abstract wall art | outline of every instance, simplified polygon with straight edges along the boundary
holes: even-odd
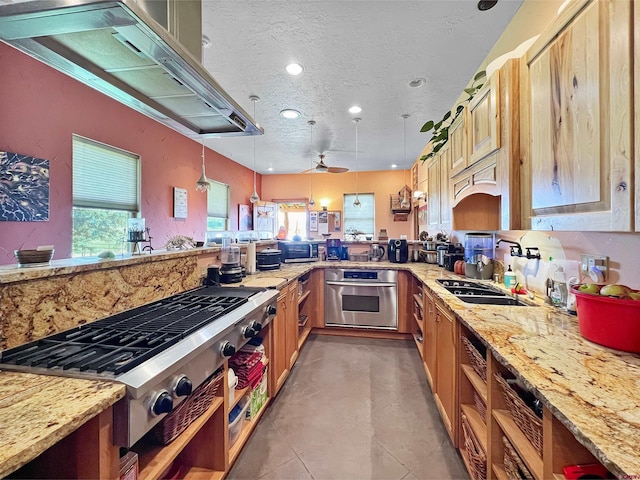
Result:
[[[22,222],[49,221],[49,193],[50,189],[49,166],[49,160],[37,158],[16,153],[0,151],[0,221],[17,221]]]

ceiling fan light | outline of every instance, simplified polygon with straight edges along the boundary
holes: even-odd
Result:
[[[316,168],[317,171],[324,172],[328,171],[328,167],[326,165],[322,164],[318,164]]]

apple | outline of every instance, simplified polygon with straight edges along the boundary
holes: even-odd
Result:
[[[631,291],[629,287],[619,284],[609,284],[602,287],[600,291],[600,295],[607,296],[619,297],[623,297],[628,296]]]
[[[633,300],[640,301],[640,292],[630,292],[629,295],[629,297]]]
[[[582,284],[578,289],[580,292],[594,295],[598,295],[600,294],[601,286],[597,284],[589,283],[585,283],[587,284]]]

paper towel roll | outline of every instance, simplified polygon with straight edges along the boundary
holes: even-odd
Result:
[[[256,245],[253,241],[247,244],[247,274],[256,274]]]

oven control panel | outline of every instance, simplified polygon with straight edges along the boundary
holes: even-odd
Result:
[[[355,271],[344,271],[343,278],[346,279],[371,280],[378,280],[378,271],[357,270]]]

